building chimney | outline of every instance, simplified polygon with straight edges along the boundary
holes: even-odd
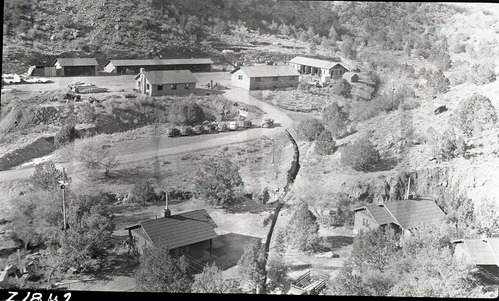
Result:
[[[142,73],[146,70],[144,68],[140,68],[140,73]]]
[[[168,207],[168,192],[165,192],[165,199],[166,205],[164,211],[164,217],[170,217],[171,215],[171,211]]]

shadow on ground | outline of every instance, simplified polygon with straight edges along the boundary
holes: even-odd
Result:
[[[393,157],[388,157],[390,158],[383,158],[374,166],[368,171],[372,172],[381,171],[386,171],[391,170],[396,167],[398,163],[398,159]]]
[[[229,233],[227,234],[221,235],[214,239],[213,240],[213,249],[212,253],[217,257],[209,261],[209,264],[215,263],[221,270],[226,270],[237,265],[238,262],[242,255],[243,255],[245,246],[252,241],[257,240],[261,240],[261,238],[233,233]]]
[[[354,240],[354,237],[348,236],[344,236],[341,235],[337,236],[324,236],[323,239],[324,243],[326,243],[331,249],[333,251],[340,248],[350,245],[352,245]]]

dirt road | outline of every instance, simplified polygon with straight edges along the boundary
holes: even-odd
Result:
[[[272,118],[275,122],[275,127],[271,128],[254,128],[242,131],[230,132],[218,134],[184,137],[171,138],[164,136],[153,136],[146,138],[142,138],[131,141],[120,142],[110,148],[111,152],[115,153],[122,164],[168,155],[185,153],[190,151],[213,148],[229,144],[243,142],[257,139],[263,136],[273,137],[292,125],[292,120],[281,110],[267,103],[262,102],[251,95],[248,91],[235,87],[230,86],[230,73],[226,72],[213,72],[211,73],[196,73],[195,75],[198,80],[198,85],[201,87],[212,80],[230,88],[223,93],[228,100],[240,103],[245,103],[259,107],[265,112],[264,118]],[[0,182],[28,178],[33,172],[35,168],[22,168],[24,169],[0,171]],[[117,81],[130,81],[130,76],[116,76],[110,77],[77,78],[79,81],[88,81],[94,83],[99,86],[116,85]],[[50,85],[54,88],[70,82],[76,81],[77,77],[71,80],[64,78],[56,78],[60,80],[52,84],[39,85],[46,89]],[[59,167],[67,167],[73,164],[69,163],[67,164],[59,164]],[[31,89],[36,85],[29,85]]]

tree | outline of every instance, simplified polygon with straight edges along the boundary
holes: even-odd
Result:
[[[347,35],[343,35],[342,38],[343,44],[342,42],[341,49],[341,50],[347,58],[351,59],[355,59],[357,56],[357,52],[356,50],[357,46],[352,37]]]
[[[315,149],[315,150],[318,154],[323,156],[326,155],[331,155],[334,151],[335,146],[335,142],[331,133],[329,130],[325,129],[318,137],[316,140]]]
[[[329,39],[334,41],[335,40],[337,39],[338,35],[336,30],[334,26],[335,25],[331,25],[328,35]]]
[[[95,137],[90,139],[84,139],[75,141],[74,146],[74,153],[68,155],[76,158],[80,162],[81,162],[86,171],[94,176],[96,175],[95,171],[99,170],[103,170],[105,176],[108,176],[111,169],[115,168],[119,163],[115,155],[110,153],[109,149],[103,147],[104,143],[105,144],[102,137]]]
[[[339,138],[345,135],[347,130],[348,114],[344,111],[342,107],[339,106],[337,102],[333,102],[323,110],[322,119],[324,123],[325,129],[326,127],[335,138]]]
[[[355,141],[353,144],[345,146],[342,152],[341,157],[341,163],[349,166],[358,171],[367,171],[380,160],[380,156],[379,152],[368,138],[364,137]]]
[[[281,30],[280,29],[282,35],[289,36],[291,34],[291,30],[290,27],[285,24],[283,24]]]
[[[140,179],[133,187],[131,193],[133,197],[133,200],[138,203],[144,205],[151,201],[155,200],[156,196],[156,194],[153,187],[151,182],[148,180],[144,179]]]
[[[233,282],[226,279],[224,277],[221,270],[214,264],[205,267],[201,273],[194,276],[194,280],[192,284],[191,292],[196,293],[209,293],[214,294],[233,293],[235,288]]]
[[[261,293],[260,289],[265,276],[266,270],[265,263],[265,259],[263,246],[260,240],[254,240],[245,246],[243,255],[241,257],[238,262],[238,269],[240,277],[245,281],[248,281],[252,286],[252,290],[257,293]]]
[[[307,31],[308,36],[311,37],[315,36],[315,34],[314,29],[311,25]]]
[[[203,161],[195,179],[195,184],[199,193],[212,205],[226,208],[235,204],[239,199],[244,185],[241,177],[239,173],[239,167],[224,156],[223,158],[217,160],[207,159]]]
[[[60,191],[55,189],[49,190],[42,190],[38,189],[13,198],[11,201],[13,208],[13,217],[11,227],[12,227],[14,239],[21,241],[25,248],[58,244],[60,232],[63,223],[62,208],[62,195]]]
[[[267,265],[268,275],[268,279],[270,280],[270,284],[269,288],[272,289],[278,286],[280,280],[286,277],[288,270],[289,272],[289,267],[286,263],[283,254],[271,254],[268,261]]]
[[[55,136],[54,139],[54,143],[57,148],[61,146],[63,146],[73,141],[77,138],[78,138],[78,132],[76,131],[74,123],[70,123],[63,126]]]
[[[317,45],[313,40],[309,40],[308,47],[308,53],[312,55],[314,55],[317,49]]]
[[[431,77],[429,84],[434,88],[437,93],[444,93],[448,91],[450,84],[449,80],[447,79],[441,70],[436,70]]]
[[[343,78],[339,79],[341,80],[336,81],[336,82],[333,86],[333,92],[334,94],[342,96],[346,98],[350,98],[351,96],[351,90],[352,88],[349,82]]]
[[[446,128],[442,134],[438,133],[431,127],[428,130],[428,146],[430,147],[430,151],[434,158],[438,159],[440,161],[447,161],[456,157],[460,155],[465,155],[466,150],[466,146],[464,140],[456,134],[453,127],[449,126],[450,127]]]
[[[318,230],[319,232],[319,225],[316,218],[308,208],[308,203],[301,201],[291,218],[287,226],[288,235],[287,236],[290,241],[292,247],[296,248],[300,251],[307,252],[315,250],[319,241]]]
[[[35,188],[45,190],[47,191],[60,188],[58,181],[62,180],[62,171],[58,170],[55,165],[53,161],[45,161],[47,162],[40,163],[35,166],[35,170],[33,174],[30,178],[30,181]]]
[[[169,114],[169,122],[182,125],[195,125],[200,123],[204,121],[205,117],[203,109],[193,100],[186,100],[188,101],[175,102],[170,109]]]
[[[307,42],[308,41],[310,37],[308,33],[305,31],[303,31],[299,36],[299,40],[303,42]]]
[[[304,120],[299,123],[297,129],[301,136],[305,139],[309,141],[314,141],[324,130],[324,126],[318,119],[314,118],[310,118]]]
[[[183,255],[177,259],[171,255],[168,246],[163,243],[157,243],[152,247],[145,248],[144,254],[140,258],[140,264],[135,276],[138,288],[142,291],[153,292],[185,293],[190,292],[192,277],[189,271],[189,266],[187,261]]]
[[[485,131],[495,128],[498,120],[496,111],[490,99],[480,94],[475,94],[468,99],[461,101],[454,117],[458,127],[466,136],[471,137],[475,136]]]
[[[109,209],[104,203],[104,195],[93,196],[89,195],[78,195],[72,194],[68,205],[67,218],[68,228],[61,237],[61,250],[59,253],[61,257],[61,266],[68,267],[84,268],[91,263],[93,259],[103,258],[107,251],[112,245],[113,232],[115,228],[114,218]]]

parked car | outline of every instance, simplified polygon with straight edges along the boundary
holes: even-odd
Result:
[[[192,128],[189,126],[185,126],[180,129],[180,135],[184,136],[188,136],[192,134],[193,132]]]
[[[217,124],[214,124],[210,123],[204,126],[205,132],[206,133],[217,133]]]
[[[168,128],[166,132],[169,138],[170,137],[175,137],[180,135],[180,133],[179,129],[178,129],[174,127],[172,128]]]
[[[219,132],[223,132],[227,130],[227,124],[225,122],[221,122],[219,123],[218,123],[217,127],[217,131]]]
[[[234,131],[238,129],[238,122],[236,121],[230,121],[228,125],[228,127],[229,129]]]
[[[265,118],[263,122],[261,127],[264,128],[268,128],[273,126],[274,122],[274,120],[269,118]]]
[[[241,128],[250,128],[252,124],[251,121],[247,120],[239,120],[238,123],[238,127]]]
[[[196,125],[195,127],[194,125],[193,132],[196,134],[203,134],[205,130],[204,126],[202,125]]]

